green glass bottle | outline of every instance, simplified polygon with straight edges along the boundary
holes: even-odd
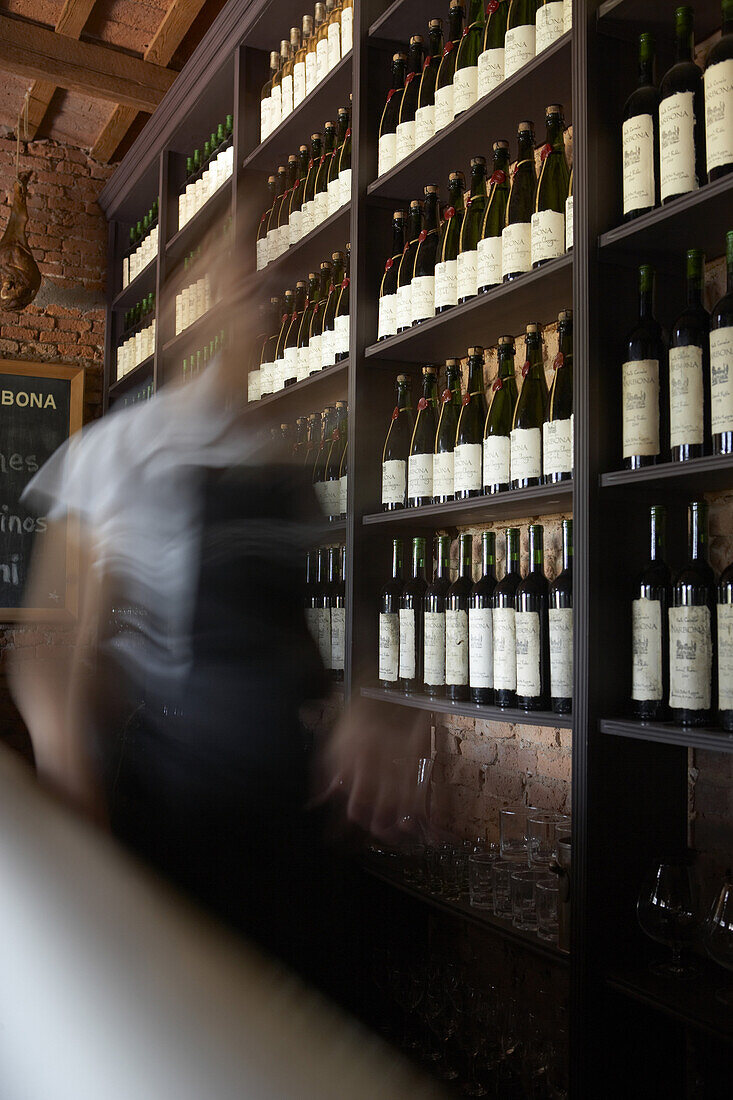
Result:
[[[510,486],[510,441],[514,412],[518,397],[515,373],[515,344],[514,337],[506,335],[499,338],[498,349],[498,373],[491,386],[490,403],[485,423],[483,445],[483,485],[485,493],[492,494],[508,490]]]
[[[478,246],[488,199],[486,185],[486,159],[480,155],[471,159],[471,193],[467,203],[461,226],[457,264],[458,301],[462,303],[477,295],[478,287],[477,280]]]
[[[445,645],[446,665],[446,696],[454,702],[469,699],[469,634],[468,617],[471,592],[473,587],[472,570],[472,535],[464,533],[459,536],[459,569],[458,576],[449,589],[446,598],[446,641]]]
[[[339,205],[342,207],[350,203],[352,186],[351,160],[352,148],[352,133],[350,121],[339,158],[338,172],[339,188]],[[351,109],[351,93],[350,99],[349,112]]]
[[[446,503],[454,499],[454,453],[456,434],[461,408],[461,368],[460,359],[446,359],[446,381],[445,388],[441,396],[439,416],[435,439],[435,448],[433,464],[433,503]]]
[[[543,471],[545,483],[555,483],[573,478],[574,427],[573,410],[573,365],[572,310],[564,310],[558,315],[558,328],[559,348],[553,364],[553,378],[550,389],[546,420],[543,426]]]
[[[639,39],[639,73],[637,86],[624,104],[622,131],[622,154],[623,210],[624,220],[630,220],[653,209],[659,203],[659,148],[658,135],[659,113],[659,92],[655,77],[655,44],[652,34],[642,33]]]
[[[492,599],[492,618],[494,673],[494,703],[500,707],[514,707],[516,703],[516,682],[517,669],[516,646],[515,605],[516,590],[521,580],[519,549],[519,528],[507,528],[505,532],[505,575],[496,585]]]
[[[502,283],[502,233],[506,219],[506,210],[509,192],[508,176],[509,172],[509,143],[500,139],[493,144],[493,171],[489,181],[489,194],[477,249],[477,285],[478,293],[483,293]]]
[[[382,507],[385,511],[405,508],[407,480],[407,464],[414,425],[411,402],[411,385],[409,376],[400,373],[397,377],[397,403],[393,412],[383,448],[382,465],[382,486],[381,495]]]
[[[434,121],[436,133],[454,120],[454,109],[453,82],[457,54],[463,30],[464,12],[463,0],[450,0],[449,15],[449,37],[444,48],[436,79],[434,99]]]
[[[296,284],[294,305],[283,348],[283,357],[280,372],[275,378],[275,391],[295,383],[298,379],[298,336],[306,305],[306,295],[307,285],[305,281],[299,280]]]
[[[346,244],[346,252],[345,269],[335,313],[333,346],[334,354],[334,360],[337,364],[349,358],[350,338],[350,243]]]
[[[535,58],[536,49],[536,15],[538,0],[511,0],[508,13],[505,41],[504,78],[508,79]]]
[[[322,359],[321,354],[323,323],[332,277],[332,265],[330,261],[323,261],[320,266],[320,283],[318,297],[311,318],[308,345],[308,358],[309,376],[314,376],[322,370]]]
[[[463,499],[482,494],[482,464],[483,434],[487,411],[483,374],[483,348],[479,346],[468,348],[468,384],[466,393],[463,398],[456,434],[456,442],[454,454],[454,491],[455,499]]]
[[[726,235],[726,253],[727,279],[726,292],[712,309],[710,333],[711,417],[712,449],[714,454],[733,454],[733,229]]]
[[[705,114],[702,71],[694,62],[694,16],[692,7],[684,6],[675,10],[675,62],[665,74],[660,85],[659,125],[660,145],[660,191],[662,204],[695,190],[706,182],[705,128],[704,124]]]
[[[720,40],[713,45],[707,57],[704,76],[706,156],[708,178],[711,182],[733,171],[733,135],[730,122],[731,102],[731,70],[733,66],[733,0],[722,0],[722,24]]]
[[[572,537],[573,519],[563,519],[562,524],[562,570],[549,587],[549,661],[551,710],[558,714],[569,714],[572,709],[573,685],[573,587],[572,582],[573,542]]]
[[[482,52],[478,59],[478,97],[480,98],[495,90],[502,82],[504,78],[505,56],[505,40],[509,7],[509,0],[489,0],[486,10],[486,19]]]
[[[399,618],[399,684],[403,691],[408,694],[418,691],[423,682],[422,664],[424,651],[423,632],[423,616],[424,598],[427,587],[426,576],[426,541],[424,537],[415,537],[412,541],[412,565],[410,578],[405,584],[400,601]]]
[[[313,133],[311,137],[311,148],[303,194],[301,213],[302,213],[300,235],[301,239],[306,236],[315,228],[314,211],[314,202],[316,178],[322,153],[322,137],[320,133]]]
[[[710,724],[712,716],[714,625],[717,621],[714,573],[708,562],[708,505],[704,500],[690,503],[688,509],[689,558],[684,568],[678,572],[673,582],[669,619],[670,676],[669,705],[672,721],[679,725],[702,726]]]
[[[331,155],[327,180],[327,217],[335,214],[341,206],[341,198],[340,161],[350,124],[350,113],[348,107],[339,107],[338,112],[335,146]]]
[[[543,527],[539,524],[531,524],[528,529],[529,541],[529,566],[527,575],[517,587],[515,598],[515,617],[517,673],[516,704],[522,710],[529,711],[546,709],[549,697],[549,653],[548,584],[544,569]]]
[[[297,338],[297,380],[301,381],[308,377],[310,365],[309,347],[310,329],[313,313],[318,302],[320,281],[319,274],[311,271],[308,276],[308,282],[306,302]]]
[[[436,545],[436,563],[434,576],[426,591],[423,603],[423,630],[424,636],[423,677],[423,690],[427,695],[440,696],[445,694],[446,650],[446,596],[451,585],[449,559],[451,541],[449,536],[438,536],[435,541]]]
[[[391,86],[388,92],[385,104],[380,121],[378,136],[378,158],[377,175],[380,176],[393,168],[396,162],[396,135],[407,67],[407,55],[400,50],[392,57],[392,71]]]
[[[303,215],[302,211],[310,153],[307,145],[301,145],[299,149],[297,178],[290,199],[288,214],[290,241],[291,245],[297,243],[302,235],[302,227]]]
[[[661,386],[666,383],[664,336],[660,325],[654,315],[655,270],[649,264],[639,267],[639,318],[626,341],[626,360],[622,366],[622,452],[625,469],[635,469],[654,464],[659,460],[663,435],[662,414],[666,417],[667,405]]]
[[[531,224],[531,253],[532,267],[536,268],[565,253],[565,206],[569,191],[570,174],[564,150],[564,121],[562,105],[554,104],[546,108],[546,141],[540,150],[541,166]]]
[[[483,4],[485,0],[469,0],[467,14],[466,26],[463,32],[457,52],[453,82],[453,112],[455,117],[472,107],[478,98],[478,58],[483,48],[485,21]]]
[[[439,19],[431,19],[428,26],[428,54],[424,62],[420,83],[415,120],[415,148],[432,138],[435,133],[434,100],[436,79],[443,52],[443,21]]]
[[[335,122],[325,122],[324,127],[324,140],[323,149],[316,176],[314,189],[313,212],[313,224],[314,228],[320,225],[329,215],[328,177],[336,147],[337,134]]]
[[[542,326],[531,322],[526,329],[526,359],[522,372],[523,382],[513,417],[510,448],[511,488],[516,489],[539,485],[542,481],[542,430],[545,419],[548,400],[548,392],[545,379],[543,355]]]
[[[414,35],[410,38],[408,54],[408,69],[405,79],[405,85],[400,104],[400,111],[396,134],[396,144],[395,163],[398,163],[413,152],[415,147],[415,118],[420,88],[420,80],[423,67],[424,48],[422,35]]]
[[[654,504],[649,510],[650,528],[650,554],[648,563],[634,582],[631,609],[632,636],[631,707],[633,716],[642,721],[662,721],[666,714],[666,687],[669,681],[669,634],[668,615],[671,592],[671,575],[665,554],[666,532],[666,507]]]
[[[494,699],[493,684],[493,620],[492,603],[497,581],[495,574],[495,532],[483,530],[481,539],[482,549],[482,574],[471,590],[468,613],[469,631],[469,682],[471,699],[476,704],[491,705]]]
[[[400,602],[404,585],[403,574],[403,540],[395,537],[392,541],[392,564],[391,577],[382,590],[380,598],[379,625],[378,672],[379,683],[384,688],[396,688],[399,676],[399,652],[400,630],[399,618]]]
[[[342,251],[332,252],[332,266],[331,281],[323,318],[321,342],[321,368],[326,369],[335,364],[335,327],[336,311],[344,277],[345,265],[345,255]]]
[[[407,503],[409,507],[415,507],[425,504],[431,504],[433,497],[433,464],[437,417],[437,368],[432,365],[425,365],[422,370],[422,394],[417,405],[417,414],[410,444],[407,477]]]
[[[435,313],[443,312],[458,304],[457,265],[461,227],[464,211],[464,201],[465,179],[462,172],[452,172],[449,177],[448,192],[448,203],[444,213],[444,218],[435,271]]]
[[[419,235],[410,290],[411,316],[412,324],[416,325],[435,316],[435,266],[440,238],[440,216],[437,185],[426,185],[425,192],[423,226]]]
[[[710,317],[702,302],[704,283],[705,253],[693,248],[686,253],[687,300],[685,308],[671,329],[668,358],[669,380],[668,384],[669,402],[670,456],[672,461],[685,461],[700,457],[709,450],[710,396],[708,354]]]
[[[502,277],[504,282],[518,277],[531,269],[531,222],[537,186],[534,151],[534,133],[532,121],[519,122],[518,131],[518,157],[512,173],[509,196],[507,204],[505,225],[502,232]]]
[[[423,212],[423,200],[411,200],[406,244],[400,261],[397,282],[396,316],[398,333],[410,328],[412,323],[412,282],[414,271],[415,260],[422,230]]]
[[[377,339],[382,340],[397,334],[397,292],[399,267],[405,245],[406,216],[404,210],[396,210],[393,214],[393,234],[392,255],[387,259],[380,287],[380,293],[378,305],[378,332]]]

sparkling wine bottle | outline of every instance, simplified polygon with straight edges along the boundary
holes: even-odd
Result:
[[[313,20],[311,16],[306,14],[302,20],[302,26],[301,43],[295,55],[293,69],[293,105],[295,109],[306,98],[306,59],[308,47],[308,42],[313,32]]]
[[[573,685],[573,593],[572,579],[573,547],[572,535],[573,519],[564,519],[562,523],[562,570],[549,587],[549,658],[551,707],[554,713],[563,714],[570,713],[572,709]]]
[[[477,81],[479,98],[490,93],[501,84],[504,78],[505,40],[509,7],[509,0],[489,0],[486,10],[486,21],[484,34],[483,49],[478,59]]]
[[[509,159],[509,143],[500,139],[493,144],[493,171],[489,181],[489,195],[477,248],[477,287],[480,294],[502,283],[502,233],[505,223],[509,188],[508,181]]]
[[[385,688],[396,688],[399,676],[400,632],[399,610],[403,587],[403,540],[395,537],[392,541],[392,569],[391,578],[382,590],[380,598],[379,629],[378,674],[380,685]]]
[[[349,124],[344,140],[339,158],[338,170],[339,192],[339,207],[347,205],[351,200],[352,175],[351,169],[352,136],[351,127]]]
[[[693,61],[694,41],[694,17],[692,7],[683,6],[675,10],[675,64],[665,73],[660,86],[659,124],[660,154],[660,191],[662,204],[697,189],[706,182],[706,173],[703,78],[701,70]]]
[[[410,204],[410,212],[408,225],[407,240],[400,262],[397,283],[397,300],[396,304],[397,320],[397,333],[401,332],[412,326],[412,282],[414,271],[415,260],[422,230],[423,214],[423,200],[413,200]]]
[[[435,267],[440,237],[440,214],[438,200],[438,187],[428,184],[425,188],[424,221],[418,240],[418,245],[415,255],[414,270],[410,292],[412,325],[418,324],[435,316]]]
[[[446,696],[455,701],[469,699],[469,630],[468,617],[471,592],[473,587],[472,570],[472,535],[464,533],[459,536],[459,575],[449,589],[446,598],[446,641],[445,645],[446,663]]]
[[[335,425],[332,430],[331,440],[325,461],[323,485],[323,511],[331,522],[341,519],[340,496],[341,463],[346,444],[348,407],[345,401],[336,401]]]
[[[516,703],[517,669],[516,650],[515,601],[516,590],[521,580],[519,564],[519,528],[508,528],[505,533],[506,555],[506,568],[504,577],[496,585],[492,599],[492,604],[494,703],[500,707],[514,707]]]
[[[326,547],[318,549],[316,589],[314,596],[315,610],[314,620],[318,649],[324,668],[329,671],[331,667],[331,607],[332,599],[331,590],[328,580],[328,551]]]
[[[392,80],[380,121],[378,140],[378,176],[382,175],[394,167],[396,160],[396,133],[405,81],[407,61],[407,55],[401,51],[394,54],[392,60]]]
[[[465,180],[462,172],[452,172],[449,177],[448,194],[448,204],[444,212],[444,218],[435,270],[435,307],[436,313],[442,312],[456,305],[458,301],[457,264],[461,226],[464,210],[464,198]]]
[[[708,507],[705,501],[691,502],[688,508],[689,562],[674,578],[669,615],[669,633],[670,673],[669,704],[672,720],[678,725],[701,726],[709,724],[712,718],[713,624],[716,620],[714,574],[708,562]]]
[[[733,100],[731,92],[733,85],[733,0],[722,0],[722,37],[711,49],[707,58],[704,76],[706,156],[708,178],[712,182],[733,170]]]
[[[661,721],[666,715],[666,699],[665,690],[669,677],[669,633],[668,618],[671,590],[671,574],[665,558],[666,524],[666,508],[660,504],[650,507],[650,555],[648,563],[635,582],[632,603],[632,644],[631,707],[634,718],[649,721]]]
[[[297,281],[296,286],[294,304],[283,347],[282,365],[275,380],[275,389],[278,390],[295,383],[298,377],[298,334],[306,306],[306,292],[307,286],[305,281]]]
[[[425,59],[419,89],[417,107],[415,117],[415,148],[434,137],[435,127],[434,103],[436,79],[443,52],[443,23],[441,19],[433,19],[429,21],[428,42],[428,55]]]
[[[565,254],[565,205],[569,190],[569,173],[564,146],[564,122],[562,106],[554,103],[546,108],[546,141],[540,150],[541,169],[537,187],[534,209],[531,220],[531,251],[532,267],[536,268],[547,262]]]
[[[483,475],[484,493],[491,494],[508,490],[511,482],[510,463],[510,441],[513,418],[518,396],[515,374],[515,344],[514,337],[507,335],[499,338],[498,349],[498,373],[491,386],[490,403],[485,423],[483,445]]]
[[[412,412],[410,391],[411,385],[409,376],[400,373],[397,378],[397,403],[393,411],[384,446],[382,461],[382,506],[385,511],[405,508],[407,472],[407,464],[414,425]]]
[[[267,263],[271,263],[278,258],[280,241],[278,226],[280,209],[284,199],[287,183],[287,168],[281,164],[277,171],[275,189],[275,196],[268,220],[266,240]]]
[[[290,41],[287,48],[287,59],[283,67],[281,83],[281,121],[285,120],[292,112],[294,107],[294,72],[295,58],[300,46],[300,29],[293,26],[290,30]]]
[[[278,236],[276,248],[278,255],[282,255],[287,250],[291,243],[291,239],[289,218],[290,206],[298,175],[298,156],[292,153],[288,158],[286,181],[286,189],[279,208],[277,232]]]
[[[426,576],[426,541],[424,537],[415,537],[412,541],[412,565],[410,578],[404,586],[400,600],[399,611],[399,683],[403,691],[408,694],[417,691],[424,681],[422,663],[424,646],[423,637],[423,614],[424,598],[427,587]]]
[[[733,454],[733,230],[726,234],[727,291],[714,307],[711,316],[711,328],[709,341],[710,351],[711,413],[712,450],[714,454]]]
[[[405,85],[400,104],[399,120],[397,125],[395,163],[397,163],[412,153],[415,147],[415,117],[420,87],[420,83],[423,66],[424,50],[422,35],[413,35],[410,39],[408,54],[408,69],[405,79]]]
[[[307,145],[299,146],[298,173],[290,199],[288,214],[290,244],[292,245],[298,242],[302,235],[302,210],[306,180],[308,172],[309,156],[309,150]]]
[[[392,255],[387,259],[380,287],[380,294],[378,306],[378,341],[397,334],[397,286],[400,263],[406,242],[406,216],[404,210],[395,210],[393,216],[393,236]]]
[[[471,700],[477,704],[488,705],[493,704],[493,620],[492,603],[497,581],[495,574],[495,533],[491,531],[482,531],[482,574],[471,590],[468,615],[469,629],[469,683]]]
[[[502,233],[502,281],[512,280],[532,268],[531,251],[531,221],[537,186],[534,152],[534,133],[532,121],[519,122],[518,131],[518,159],[513,169],[506,212],[506,221]]]
[[[335,326],[336,310],[344,278],[345,260],[345,254],[339,251],[332,253],[332,265],[331,282],[324,312],[321,339],[321,368],[325,369],[335,364]]]
[[[546,419],[543,425],[543,473],[546,484],[572,479],[574,464],[573,370],[572,310],[563,310],[558,317],[558,328],[559,348],[553,364],[553,377],[550,389]]]
[[[314,202],[316,178],[322,153],[322,138],[320,133],[311,134],[311,154],[308,166],[308,170],[304,187],[302,205],[301,238],[306,236],[315,228],[314,211]]]
[[[342,107],[338,109],[337,132],[335,147],[331,157],[328,173],[327,186],[327,194],[328,216],[332,215],[338,211],[341,205],[342,197],[342,186],[340,178],[340,160],[350,123],[348,107]]]
[[[539,485],[542,481],[542,433],[548,401],[548,393],[545,378],[543,355],[542,329],[539,324],[529,323],[526,329],[526,359],[522,372],[522,386],[513,416],[510,447],[511,489],[518,489]]]
[[[622,133],[623,207],[624,220],[630,220],[653,209],[659,202],[659,93],[655,77],[655,44],[652,34],[642,33],[639,39],[639,73],[637,86],[625,103],[623,114]]]
[[[344,446],[339,473],[339,519],[344,521],[347,517],[348,501],[348,439],[345,439]]]
[[[334,330],[334,359],[337,364],[349,358],[350,331],[350,244],[346,244],[346,265],[336,308]]]
[[[417,414],[410,444],[407,479],[407,503],[410,508],[432,503],[433,495],[433,465],[437,415],[437,367],[427,364],[422,370],[423,378],[422,395],[417,404]]]
[[[471,159],[471,191],[462,220],[457,261],[458,300],[462,303],[477,295],[478,288],[477,277],[478,254],[477,250],[487,205],[486,172],[486,159],[480,155]]]
[[[671,329],[668,359],[669,376],[668,385],[669,400],[670,456],[673,461],[683,461],[702,456],[708,449],[710,414],[710,379],[708,357],[710,316],[702,303],[704,280],[705,254],[697,249],[688,250],[686,259],[687,297],[686,307]]]
[[[297,380],[301,381],[308,377],[310,364],[309,349],[310,328],[313,315],[318,302],[320,281],[318,272],[310,272],[308,278],[308,285],[306,302],[297,338],[297,362],[296,366]]]
[[[627,339],[627,358],[622,367],[623,462],[626,469],[636,469],[657,463],[661,453],[661,420],[662,410],[666,413],[666,403],[660,390],[664,377],[665,352],[663,332],[654,314],[655,269],[649,265],[639,267],[639,319]]]
[[[543,525],[533,524],[529,526],[529,569],[527,575],[516,588],[515,603],[516,659],[517,670],[516,705],[521,709],[528,711],[546,708],[549,694],[549,654],[548,583],[544,572]]]
[[[273,80],[279,68],[279,56],[276,50],[270,53],[270,79],[262,88],[260,96],[260,125],[261,141],[268,137],[274,127],[272,125],[272,117],[271,113],[272,103],[271,93],[272,93]]]
[[[511,0],[508,13],[505,41],[505,66],[504,73],[505,79],[511,77],[534,58],[536,51],[536,20],[537,0]]]
[[[315,305],[311,319],[309,332],[308,351],[309,376],[313,376],[322,370],[322,340],[323,324],[332,278],[332,265],[330,261],[323,261],[320,266],[320,282],[318,300]]]
[[[476,346],[468,349],[468,387],[463,398],[457,427],[454,454],[454,499],[464,499],[482,494],[482,457],[484,428],[487,412],[483,375],[483,347]]]
[[[332,441],[333,433],[336,426],[336,411],[335,406],[328,405],[322,412],[319,444],[316,454],[312,474],[312,481],[316,497],[322,513],[327,516],[326,488],[325,490],[326,465]]]
[[[436,696],[445,695],[446,651],[446,596],[451,585],[449,564],[450,536],[437,536],[436,541],[436,566],[432,583],[427,587],[423,604],[424,649],[423,672],[423,689],[426,694]]]
[[[717,667],[719,722],[723,729],[729,732],[733,732],[733,563],[721,575],[717,591]]]
[[[569,251],[573,248],[574,232],[574,225],[573,214],[574,210],[573,195],[573,178],[574,176],[573,169],[571,166],[569,184],[569,191],[565,206],[565,251]]]
[[[460,360],[449,358],[446,362],[446,381],[445,388],[441,396],[440,410],[435,439],[435,449],[433,463],[433,503],[446,503],[454,499],[454,453],[456,434],[461,407],[461,367]]]
[[[284,357],[286,341],[295,306],[295,293],[288,288],[283,295],[283,310],[281,324],[276,344],[274,362],[268,376],[270,387],[269,392],[277,392],[283,387],[285,362]]]
[[[336,147],[336,123],[327,121],[324,125],[324,140],[323,149],[316,175],[314,190],[314,196],[312,212],[314,228],[320,225],[329,215],[328,180],[329,172]]]
[[[269,307],[268,337],[263,346],[259,365],[260,377],[260,398],[264,398],[273,392],[273,374],[278,340],[282,324],[282,318],[283,306],[279,297],[271,297]]]
[[[435,105],[434,111],[435,133],[454,120],[454,106],[453,83],[457,53],[461,38],[465,13],[462,0],[450,0],[449,17],[449,39],[445,45],[436,80],[434,101]]]
[[[256,236],[256,270],[263,270],[269,261],[268,252],[267,230],[276,194],[277,184],[277,178],[274,174],[267,179],[268,199],[268,206],[261,217]]]
[[[457,52],[453,82],[453,106],[454,116],[457,116],[470,108],[478,100],[478,57],[482,51],[485,25],[484,0],[468,0],[467,23],[462,35]]]

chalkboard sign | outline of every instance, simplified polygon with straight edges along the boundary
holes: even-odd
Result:
[[[47,526],[45,517],[37,515],[21,504],[20,497],[34,474],[46,461],[82,424],[84,375],[83,368],[28,362],[0,360],[0,621],[28,619],[62,620],[73,618],[76,612],[76,565],[70,560],[58,560],[58,576],[52,576],[41,607],[27,608],[22,606],[34,540],[42,538]]]

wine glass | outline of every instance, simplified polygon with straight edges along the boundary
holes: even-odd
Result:
[[[705,924],[704,935],[704,944],[707,952],[714,961],[728,970],[733,971],[733,876],[729,870],[719,894],[713,903]],[[716,997],[724,1004],[733,1007],[733,987],[716,992]]]
[[[651,939],[669,946],[672,952],[672,960],[668,962],[651,964],[650,970],[657,975],[685,979],[694,977],[697,972],[696,968],[682,961],[682,949],[694,940],[697,928],[697,921],[689,869],[685,862],[659,863],[642,887],[637,904],[637,916],[641,928]]]

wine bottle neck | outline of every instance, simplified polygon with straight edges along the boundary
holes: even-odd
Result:
[[[425,228],[427,231],[434,230],[439,228],[439,215],[438,196],[436,192],[431,192],[426,196],[424,214]]]
[[[436,562],[436,578],[441,579],[449,578],[449,539],[441,536],[437,541]]]
[[[683,17],[678,16],[675,31],[675,62],[692,61],[693,57],[694,41],[694,30],[691,12]]]
[[[392,564],[392,579],[401,582],[403,579],[403,570],[402,547],[401,539],[393,541]]]
[[[472,540],[471,536],[461,536],[460,541],[459,568],[459,577],[462,579],[472,579]]]
[[[462,7],[458,6],[454,8],[450,9],[449,18],[449,32],[450,40],[455,43],[460,39],[462,32],[464,11]]]
[[[649,319],[653,317],[653,290],[650,288],[641,288],[639,295],[639,315],[640,319]]]
[[[656,84],[655,77],[655,59],[654,54],[641,54],[639,60],[639,76],[638,83],[640,87],[649,86],[653,86]]]
[[[412,579],[426,579],[425,548],[425,539],[414,541],[412,553]]]
[[[699,503],[698,507],[690,507],[689,526],[689,552],[691,561],[698,561],[707,562],[708,546],[707,515],[707,506]]]
[[[655,508],[651,513],[650,518],[650,561],[664,560],[665,554],[665,527],[666,527],[664,514]]]
[[[560,115],[553,114],[546,120],[546,143],[551,146],[554,152],[564,152],[564,133],[563,120]]]
[[[469,376],[468,393],[472,395],[484,392],[483,365],[483,358],[478,356],[472,356],[469,360]]]
[[[515,574],[519,572],[519,533],[518,529],[508,529],[506,535],[506,574]]]
[[[513,377],[515,370],[515,350],[513,345],[507,344],[499,346],[498,355],[498,377],[502,379],[507,379]]]
[[[573,554],[572,521],[563,523],[562,532],[562,550],[563,570],[566,571],[572,567]]]
[[[471,198],[480,195],[486,195],[486,170],[484,164],[478,164],[473,167],[471,171]]]
[[[531,525],[529,529],[529,568],[530,572],[543,572],[543,528],[538,525]]]
[[[398,387],[397,403],[397,407],[400,412],[405,411],[410,408],[410,398],[409,383],[400,383]]]
[[[328,580],[330,584],[337,584],[340,578],[339,561],[340,555],[339,548],[335,547],[331,547],[328,551]]]
[[[520,131],[518,139],[518,161],[526,161],[534,157],[534,137],[531,131]]]
[[[488,576],[493,574],[495,566],[495,537],[493,532],[485,532],[482,538],[482,576]]]

